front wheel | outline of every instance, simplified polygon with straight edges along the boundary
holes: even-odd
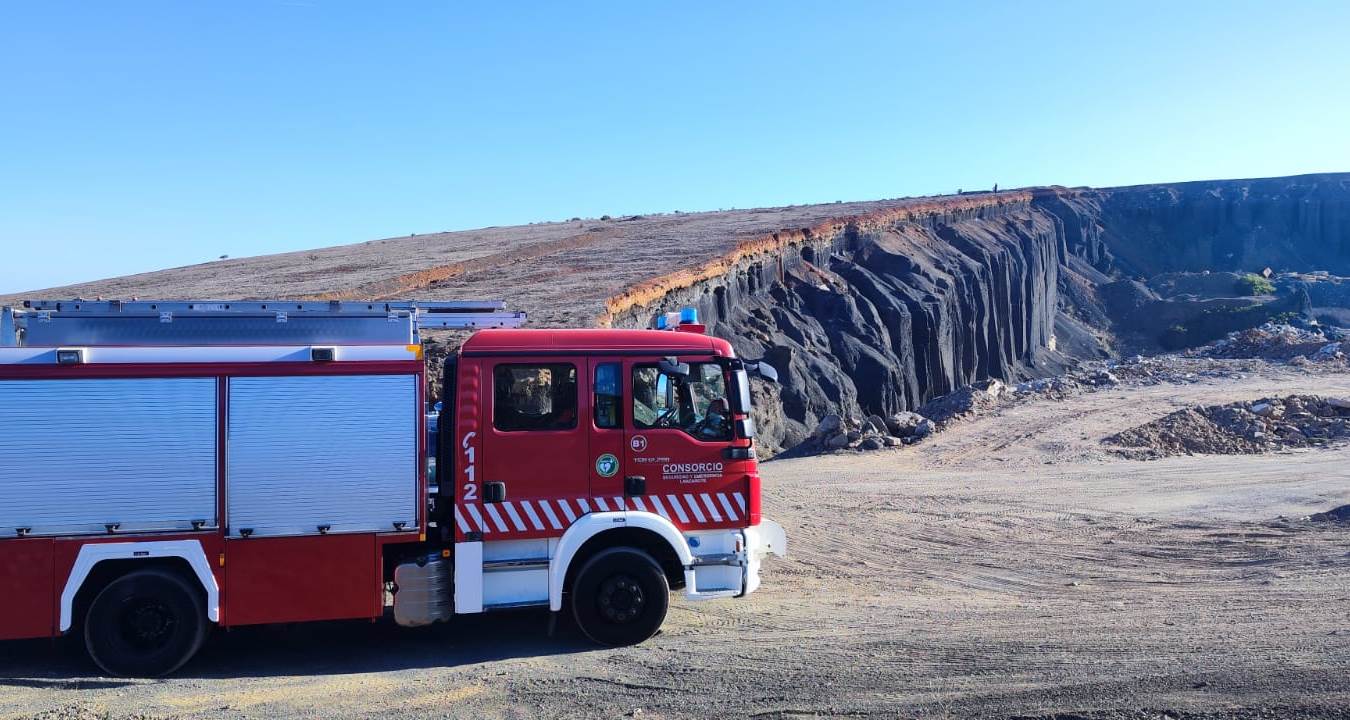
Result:
[[[158,677],[177,670],[194,655],[205,639],[207,624],[199,594],[177,574],[161,570],[142,570],[127,574],[113,581],[98,594],[90,605],[84,624],[85,643],[91,657],[98,666],[111,675],[141,677]]]
[[[616,646],[640,643],[656,634],[665,619],[669,600],[669,585],[662,569],[649,554],[633,548],[620,547],[603,550],[588,560],[578,573],[572,589],[572,606],[575,619],[584,634],[598,644]]]

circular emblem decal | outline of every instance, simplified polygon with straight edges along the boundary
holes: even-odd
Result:
[[[618,473],[619,467],[619,460],[612,454],[607,453],[598,457],[595,463],[595,468],[598,474],[603,477],[612,477]]]
[[[634,435],[630,442],[631,449],[635,452],[641,453],[647,448],[648,442],[644,435]]]

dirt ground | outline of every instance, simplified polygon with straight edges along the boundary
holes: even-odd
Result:
[[[923,445],[865,454],[776,461],[765,464],[765,511],[788,528],[790,558],[768,566],[764,588],[748,600],[674,604],[663,633],[640,647],[610,650],[590,648],[565,623],[548,639],[545,614],[483,616],[420,631],[358,622],[220,632],[178,677],[157,682],[101,678],[70,648],[48,642],[0,644],[0,717],[93,718],[133,714],[216,718],[267,717],[748,717],[1247,718],[1350,717],[1350,526],[1306,521],[1305,516],[1350,502],[1350,445],[1261,456],[1184,456],[1152,461],[1123,460],[1099,444],[1102,438],[1189,404],[1213,404],[1293,392],[1350,397],[1350,374],[1313,375],[1285,366],[1194,385],[1125,388],[1007,406],[998,413],[955,426]]]

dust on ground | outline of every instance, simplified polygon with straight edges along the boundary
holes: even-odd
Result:
[[[1291,365],[1267,365],[1188,383],[1133,384],[999,406],[919,444],[867,453],[774,461],[764,464],[765,514],[784,523],[791,557],[768,565],[763,589],[746,601],[674,602],[663,633],[639,647],[596,650],[565,623],[550,640],[544,614],[489,615],[422,630],[363,623],[336,623],[220,632],[177,677],[156,682],[102,678],[59,643],[4,643],[0,655],[0,717],[132,715],[218,718],[401,717],[572,718],[576,717],[1289,718],[1343,718],[1350,715],[1350,525],[1310,517],[1350,503],[1350,446],[1231,456],[1179,456],[1144,462],[1118,458],[1100,442],[1108,436],[1188,407],[1288,395],[1350,396],[1350,373],[1312,374]]]

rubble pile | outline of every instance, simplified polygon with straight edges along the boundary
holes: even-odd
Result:
[[[929,401],[918,409],[919,414],[930,419],[940,427],[954,421],[982,414],[994,408],[1008,392],[1008,388],[1001,380],[991,379],[962,388]]]
[[[1192,356],[1216,358],[1252,358],[1289,361],[1299,364],[1308,363],[1345,362],[1346,356],[1341,331],[1335,328],[1305,328],[1279,323],[1267,323],[1258,327],[1232,333],[1219,341],[1187,353]]]
[[[861,420],[855,418],[833,414],[825,416],[811,434],[804,441],[780,456],[785,457],[809,455],[845,450],[878,450],[885,447],[897,447],[916,443],[934,433],[938,427],[932,420],[914,412],[900,412],[885,418],[873,415]]]
[[[1350,400],[1309,395],[1292,395],[1214,406],[1187,408],[1107,438],[1104,442],[1121,447],[1126,456],[1148,458],[1187,454],[1255,454],[1285,449],[1317,446],[1350,436]]]

